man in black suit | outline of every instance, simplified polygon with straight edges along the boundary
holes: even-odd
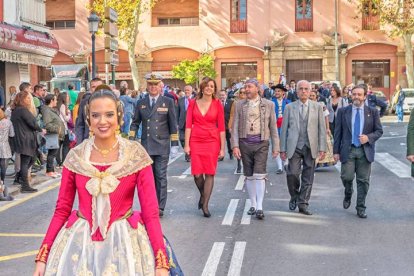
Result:
[[[383,117],[385,114],[387,107],[387,103],[376,97],[372,90],[372,86],[370,85],[366,86],[365,83],[363,86],[368,88],[367,97],[365,103],[366,105],[370,107],[375,108],[378,106],[380,109],[380,117]]]
[[[162,76],[155,74],[147,74],[145,77],[147,81],[148,91],[149,96],[139,101],[137,104],[133,121],[131,125],[129,137],[134,138],[140,124],[142,123],[142,133],[141,142],[153,161],[152,167],[154,175],[159,208],[159,216],[162,218],[167,198],[167,173],[170,151],[170,142],[178,142],[176,113],[174,101],[171,99],[162,95]]]
[[[369,187],[369,182],[371,170],[371,165],[374,160],[375,152],[375,142],[382,136],[383,131],[378,110],[364,104],[367,96],[367,91],[363,85],[357,85],[352,90],[352,96],[353,104],[338,110],[335,126],[334,139],[334,147],[333,151],[335,160],[341,160],[341,177],[345,190],[345,196],[343,202],[343,206],[346,210],[350,207],[353,190],[353,181],[356,174],[357,190],[357,204],[356,202],[357,215],[361,218],[367,218],[366,211],[365,201]]]
[[[192,86],[188,85],[183,88],[185,89],[184,90],[185,96],[179,99],[178,102],[177,116],[178,120],[179,138],[182,147],[184,148],[185,140],[186,117],[189,104],[189,103],[192,98],[193,89]],[[190,160],[190,156],[186,154],[185,159],[188,163]]]
[[[233,101],[227,98],[227,93],[224,89],[219,92],[219,99],[224,109],[225,122],[226,134],[226,139],[228,152],[230,160],[233,160],[233,154],[231,144],[231,134],[229,130],[228,124],[230,119],[231,108],[233,103]]]

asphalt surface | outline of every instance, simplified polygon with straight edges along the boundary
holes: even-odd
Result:
[[[167,207],[162,223],[164,233],[171,242],[185,275],[414,275],[414,253],[412,249],[414,228],[414,203],[411,199],[414,192],[414,184],[410,174],[410,164],[405,160],[406,144],[406,123],[384,123],[384,134],[377,146],[377,161],[373,164],[370,189],[367,200],[367,219],[357,218],[355,208],[355,193],[350,209],[342,209],[343,191],[337,167],[319,169],[316,173],[310,205],[314,216],[304,216],[288,210],[289,197],[286,182],[286,174],[276,175],[275,161],[269,158],[268,169],[270,173],[264,204],[265,219],[262,221],[243,215],[248,196],[241,184],[240,175],[234,174],[236,163],[227,158],[219,164],[214,190],[210,203],[211,218],[204,218],[197,208],[198,192],[191,176],[187,175],[189,166],[182,156],[169,165],[169,189]],[[58,192],[57,182],[50,181],[39,186],[42,194],[28,199],[26,195],[18,195],[14,203],[0,201],[0,275],[31,275],[34,265],[34,253],[39,247],[52,215]],[[15,236],[23,233],[27,236]]]

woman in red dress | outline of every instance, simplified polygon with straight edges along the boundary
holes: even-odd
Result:
[[[214,183],[214,176],[216,172],[218,159],[224,157],[225,137],[224,108],[218,99],[216,99],[217,86],[214,80],[210,78],[204,78],[200,86],[200,91],[195,100],[190,102],[188,109],[186,120],[185,143],[184,151],[191,156],[191,172],[194,177],[195,183],[200,193],[200,199],[197,207],[202,210],[205,217],[210,217],[211,215],[208,209],[208,205]]]

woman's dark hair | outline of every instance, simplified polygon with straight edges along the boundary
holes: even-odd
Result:
[[[64,106],[65,104],[66,109],[68,109],[67,96],[68,95],[67,92],[62,92],[62,94],[61,92],[57,98],[57,105],[56,109],[60,111],[60,109],[63,103]]]
[[[127,91],[128,90],[124,87],[121,87],[120,89],[120,93],[121,97],[122,95],[126,95]]]
[[[216,99],[217,90],[217,86],[215,80],[208,77],[204,77],[202,80],[202,82],[200,84],[200,91],[197,95],[197,99],[201,99],[203,96],[203,90],[207,87],[209,82],[212,81],[214,84],[214,92],[212,96],[213,99]]]
[[[47,94],[45,98],[44,99],[46,105],[48,105],[54,100],[56,96],[53,94]]]
[[[336,97],[341,97],[341,92],[340,88],[336,85],[333,85],[331,89],[335,89],[334,90],[336,94]]]
[[[57,97],[60,93],[60,92],[59,88],[55,87],[53,90],[53,95],[54,93]]]
[[[80,101],[81,102],[83,98],[86,93],[87,92],[80,92],[78,95],[76,103],[78,105],[80,105]]]
[[[111,90],[106,90],[103,89],[99,90],[95,90],[95,91],[91,96],[88,101],[87,105],[85,107],[85,112],[88,125],[90,125],[90,105],[93,101],[97,99],[106,98],[110,99],[115,103],[117,111],[117,120],[120,127],[122,126],[123,122],[123,106],[121,102],[117,97]]]

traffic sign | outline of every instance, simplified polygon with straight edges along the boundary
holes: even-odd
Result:
[[[116,66],[119,64],[119,55],[115,52],[111,52],[107,51],[106,53],[105,51],[105,62],[106,64],[110,64]]]
[[[109,7],[106,7],[105,10],[105,19],[106,19],[112,22],[116,23],[118,20],[118,16],[117,12],[113,9]]]
[[[106,36],[105,39],[105,49],[112,51],[117,51],[118,49],[118,43],[117,39],[109,37],[110,36]]]
[[[111,22],[105,22],[104,25],[104,33],[113,37],[117,37],[118,35],[118,28],[116,24]]]

